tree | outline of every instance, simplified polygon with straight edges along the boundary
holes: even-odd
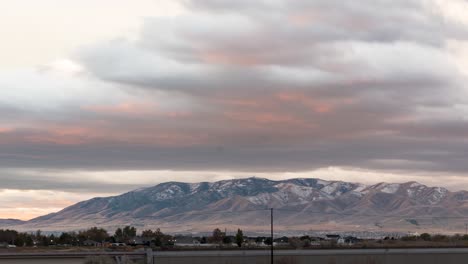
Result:
[[[224,233],[218,228],[217,228],[213,230],[213,235],[212,233],[211,241],[215,243],[220,243],[222,242],[224,237]]]
[[[288,241],[291,247],[295,248],[295,249],[303,247],[304,242],[299,238],[297,237],[292,237],[288,239]]]
[[[82,242],[89,239],[97,242],[102,242],[108,239],[109,235],[106,230],[102,228],[93,227],[87,230],[81,231],[80,231],[78,235],[79,240]]]
[[[38,231],[37,229],[35,236],[37,239],[41,237],[42,235],[42,233],[40,229]]]
[[[22,234],[19,234],[16,238],[16,240],[14,242],[15,245],[19,247],[23,247],[25,244],[26,243],[25,238]]]
[[[420,238],[425,241],[430,241],[431,239],[431,235],[427,233],[424,233],[420,235]]]
[[[132,238],[136,237],[137,229],[134,227],[130,226],[126,226],[122,229],[123,228],[118,228],[115,232],[114,237],[117,242],[121,242],[128,243]],[[148,233],[148,230],[144,230],[147,231]],[[150,230],[149,230],[149,231],[153,232]]]
[[[77,238],[77,234],[74,232],[69,232],[71,233],[65,232],[64,232],[59,236],[58,241],[58,243],[61,244],[76,245]]]
[[[232,242],[232,240],[230,236],[224,236],[222,242],[223,240],[223,244],[231,244]]]
[[[122,242],[123,240],[123,230],[121,228],[117,228],[117,230],[116,230],[114,235],[115,239],[119,242]]]
[[[18,232],[14,230],[7,230],[9,229],[3,230],[4,229],[0,230],[0,242],[5,242],[11,244],[15,244],[15,242],[18,236]]]
[[[155,237],[155,235],[153,231],[149,229],[148,230],[144,230],[141,235],[142,237],[147,238],[151,238]]]
[[[49,241],[50,241],[49,245],[55,245],[57,241],[56,237],[54,236],[56,235],[51,234],[49,237]]]
[[[239,248],[240,247],[241,247],[244,241],[243,231],[240,229],[238,229],[238,230],[235,237],[235,241]]]
[[[132,238],[136,236],[137,231],[135,227],[129,226],[125,226],[123,230],[123,234],[125,238]]]
[[[207,238],[204,236],[203,236],[200,241],[200,244],[206,244],[207,242]]]
[[[30,234],[25,234],[25,239],[24,237],[25,244],[24,242],[25,246],[26,246],[30,247],[34,245],[34,241],[32,235]]]

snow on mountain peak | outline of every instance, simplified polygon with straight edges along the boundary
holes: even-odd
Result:
[[[400,188],[401,185],[399,184],[385,184],[383,188],[379,191],[386,193],[393,194],[397,192]]]
[[[314,189],[310,187],[300,186],[290,183],[281,183],[274,186],[281,190],[287,191],[297,196],[302,198],[306,198],[310,196],[314,191]]]
[[[329,196],[333,197],[337,197],[345,193],[350,190],[351,190],[354,185],[350,183],[342,182],[338,181],[336,182],[332,182],[329,184],[320,189],[322,192]]]
[[[316,183],[319,185],[321,185],[325,186],[330,184],[330,182],[328,181],[323,180],[319,179],[318,178]]]
[[[412,188],[423,186],[423,185],[417,182],[412,182],[409,187]]]
[[[369,187],[368,186],[363,184],[359,184],[357,185],[359,186],[352,191],[357,192],[361,193],[364,192],[365,189]]]
[[[446,195],[448,192],[448,190],[444,188],[440,187],[434,187],[433,189],[434,191],[432,195],[429,200],[429,201],[431,204],[435,204],[439,203],[442,199],[446,197]]]
[[[189,184],[190,190],[192,193],[198,191],[198,190],[202,183],[191,183]]]
[[[173,198],[182,193],[184,193],[184,192],[181,187],[176,184],[173,184],[169,186],[165,189],[166,190],[160,191],[154,194],[154,197],[159,201]]]

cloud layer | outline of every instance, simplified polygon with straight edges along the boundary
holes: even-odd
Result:
[[[291,172],[310,171],[331,166],[406,173],[449,175],[465,175],[468,171],[465,159],[468,149],[468,112],[467,79],[468,23],[456,10],[467,6],[465,1],[362,1],[356,2],[330,1],[187,1],[183,14],[171,17],[146,17],[137,39],[114,39],[81,48],[69,58],[31,69],[4,71],[0,73],[0,168],[15,172],[19,179],[45,185],[44,189],[68,189],[68,179],[57,186],[46,178],[31,180],[34,176],[19,173],[17,169],[41,170],[40,177],[49,175],[43,170],[80,171],[146,170],[176,170],[274,172]],[[15,176],[5,175],[11,184],[4,188],[15,188]],[[80,186],[69,187],[79,191]]]

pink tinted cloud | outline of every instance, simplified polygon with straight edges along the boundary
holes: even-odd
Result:
[[[143,120],[136,122],[131,126],[123,127],[118,118],[113,120],[110,119],[102,122],[83,122],[79,124],[71,125],[44,124],[28,131],[24,131],[16,136],[14,140],[22,142],[28,142],[34,144],[74,145],[81,145],[107,143],[112,142],[115,144],[137,144],[167,146],[183,146],[199,144],[205,141],[201,135],[195,135],[187,131],[178,131],[169,127],[162,126],[156,122],[149,120]],[[191,115],[180,112],[165,113],[164,118],[171,119],[185,118]]]
[[[89,111],[102,114],[129,115],[138,115],[152,113],[156,111],[157,107],[156,103],[138,102],[122,102],[117,104],[99,105],[91,105],[83,106],[82,109]]]
[[[96,136],[96,132],[91,129],[86,127],[66,126],[56,126],[52,127],[48,127],[42,128],[42,131],[38,132],[34,132],[25,136],[24,139],[29,142],[34,143],[49,143],[63,145],[77,145],[89,142],[90,137]]]
[[[218,51],[204,51],[206,52],[201,52],[199,56],[202,61],[209,64],[233,65],[248,66],[252,66],[256,65],[261,64],[261,60],[251,55],[247,56],[244,54],[239,54],[238,52]]]
[[[192,114],[190,111],[186,111],[170,110],[164,111],[158,107],[158,104],[153,102],[123,102],[118,104],[96,105],[91,105],[83,106],[82,109],[88,111],[99,114],[118,116],[151,116],[156,117],[179,118],[186,118],[192,116]]]
[[[306,26],[312,23],[321,19],[322,17],[317,11],[313,10],[307,10],[309,11],[304,11],[291,14],[288,17],[288,21],[292,24],[296,26]]]
[[[333,111],[334,107],[334,105],[329,102],[317,100],[310,97],[302,93],[298,92],[281,92],[276,94],[276,98],[280,101],[283,102],[288,102],[299,103],[305,106],[313,111],[317,113],[324,114]]]
[[[270,125],[284,127],[284,128],[293,126],[296,127],[303,127],[307,125],[305,121],[291,114],[278,112],[256,112],[240,111],[235,112],[225,112],[224,117],[230,120],[240,123],[245,129],[252,125],[255,127],[259,126]]]
[[[12,129],[10,128],[4,127],[0,127],[0,133],[8,133],[12,131]]]

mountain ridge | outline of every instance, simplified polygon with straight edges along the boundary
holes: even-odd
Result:
[[[23,229],[75,230],[90,226],[102,226],[110,229],[129,224],[142,228],[163,227],[170,230],[193,231],[206,231],[218,225],[243,227],[247,229],[258,230],[263,229],[268,219],[267,208],[275,208],[277,229],[318,230],[324,229],[331,230],[362,229],[367,230],[446,230],[450,232],[464,229],[463,217],[468,217],[468,192],[462,191],[452,192],[442,187],[430,187],[413,181],[404,183],[387,183],[383,182],[371,185],[341,181],[330,181],[313,178],[297,178],[282,180],[272,180],[255,177],[209,182],[188,183],[173,181],[137,189],[115,196],[94,198],[71,205],[58,212],[42,216],[17,224],[11,225]]]

